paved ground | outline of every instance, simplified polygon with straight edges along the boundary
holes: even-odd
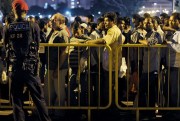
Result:
[[[132,113],[132,111],[120,111],[116,112],[112,111],[111,112],[103,111],[92,111],[92,114],[91,121],[123,121],[136,121],[135,118],[135,114]],[[52,121],[88,121],[87,116],[86,117],[87,112],[85,111],[71,110],[73,111],[68,111],[67,116],[63,118],[58,119],[54,119],[53,115],[52,117]],[[139,121],[179,121],[177,120],[170,120],[170,116],[169,118],[165,117],[164,118],[160,117],[149,117],[150,118],[144,117]],[[0,121],[14,121],[13,118],[12,113],[8,115],[7,115],[0,115]],[[26,116],[26,121],[39,121],[36,113],[29,115]],[[0,114],[2,114],[2,112],[0,112]]]

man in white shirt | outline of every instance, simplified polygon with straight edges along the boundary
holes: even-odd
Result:
[[[104,19],[105,28],[107,29],[107,34],[103,37],[98,39],[92,40],[87,41],[86,43],[91,44],[105,44],[110,46],[112,50],[112,80],[114,81],[115,79],[115,69],[116,53],[116,49],[119,45],[123,43],[122,38],[122,34],[119,28],[117,27],[116,22],[117,18],[115,13],[113,12],[109,12],[105,14]],[[107,105],[109,100],[109,60],[109,52],[107,48],[105,46],[103,53],[103,63],[102,61],[104,72],[104,79],[105,79],[102,83],[101,88],[103,88],[102,96],[101,100],[103,100],[103,105]],[[119,62],[119,66],[117,67],[120,67],[121,63],[121,51],[119,51],[118,58]],[[114,84],[114,82],[112,83]]]
[[[166,76],[166,80],[165,82],[166,86],[165,91],[167,92],[164,92],[166,99],[167,102],[170,107],[179,107],[180,103],[179,98],[180,100],[180,94],[179,90],[180,86],[180,73],[179,75],[180,67],[180,13],[173,13],[170,18],[169,21],[170,27],[176,30],[171,40],[167,41],[167,45],[169,49],[167,49],[167,57],[166,57],[168,73],[167,71]],[[179,120],[180,118],[180,111],[174,110],[172,112],[170,117],[174,119],[175,117],[175,120]],[[169,96],[168,93],[168,89],[169,91]]]

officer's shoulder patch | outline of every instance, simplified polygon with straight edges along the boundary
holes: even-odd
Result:
[[[30,30],[30,23],[28,22],[17,22],[13,23],[10,23],[9,26],[9,31],[26,31]]]

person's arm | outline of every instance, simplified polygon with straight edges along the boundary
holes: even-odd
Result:
[[[62,31],[62,35],[65,42],[65,43],[69,43],[69,36],[67,31],[65,30],[60,30]]]
[[[166,26],[163,26],[161,27],[163,31],[171,31],[175,32],[176,30],[170,27]]]
[[[148,44],[147,40],[139,40],[140,45],[141,44],[148,45]]]
[[[96,39],[94,40],[90,40],[85,43],[90,44],[107,44],[109,45],[114,42],[112,41],[111,41],[113,37],[114,33],[113,35],[113,31],[114,30],[110,29],[106,32],[108,33],[102,38]]]
[[[173,41],[165,41],[167,42],[167,46],[171,49],[178,53],[180,53],[180,32],[178,33],[176,33],[173,38]]]
[[[3,43],[5,50],[7,50],[8,38],[7,26],[4,26],[3,31]]]
[[[67,54],[66,49],[64,49],[61,54],[59,60],[60,60],[59,67],[61,68],[65,61],[68,55],[68,52]]]
[[[153,37],[148,38],[148,40],[139,40],[140,43],[146,45],[151,46],[159,43],[160,45],[162,42],[161,37],[159,33],[155,33]]]
[[[33,38],[36,43],[37,43],[38,47],[39,50],[40,37],[40,29],[38,25],[39,24],[34,23],[33,34],[32,36],[35,36]]]
[[[84,43],[88,44],[105,44],[106,43],[104,39],[102,38],[98,38],[100,39],[93,40],[89,40]]]

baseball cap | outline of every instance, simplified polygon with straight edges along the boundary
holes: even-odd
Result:
[[[25,11],[29,10],[29,8],[27,4],[24,0],[13,0],[12,4],[12,8],[15,9],[20,8],[22,10],[27,10]]]
[[[86,23],[82,23],[81,26],[86,29],[87,29],[87,24]]]

